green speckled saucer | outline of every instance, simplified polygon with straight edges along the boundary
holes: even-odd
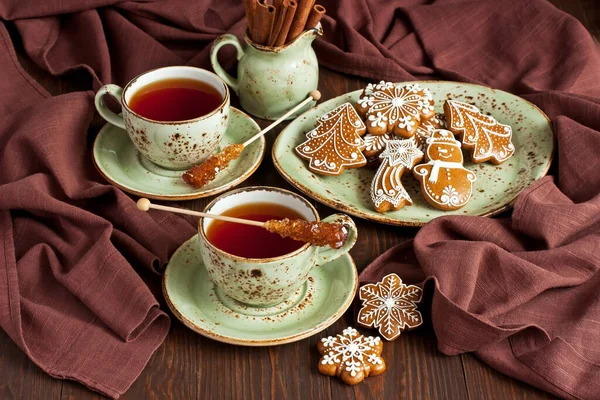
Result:
[[[346,102],[356,103],[362,90],[354,91],[327,101],[308,111],[291,123],[278,137],[272,149],[273,162],[278,171],[287,181],[312,198],[342,212],[366,219],[387,224],[407,226],[420,226],[437,217],[445,215],[466,215],[489,216],[502,212],[512,206],[521,191],[546,174],[552,161],[554,146],[553,135],[549,119],[542,111],[530,102],[509,93],[477,85],[442,81],[419,81],[420,85],[430,89],[435,101],[436,112],[443,113],[443,103],[447,98],[475,104],[484,113],[488,113],[502,123],[510,125],[513,129],[513,142],[516,148],[515,154],[503,164],[496,166],[489,163],[474,164],[465,157],[465,167],[475,172],[477,180],[474,184],[472,198],[466,206],[456,211],[441,211],[430,206],[421,195],[419,182],[406,172],[402,181],[414,204],[398,210],[381,214],[375,211],[370,200],[370,186],[375,170],[367,168],[345,170],[340,176],[325,176],[313,174],[308,168],[306,162],[296,155],[294,148],[305,140],[305,133],[314,128],[320,116]],[[410,82],[404,82],[397,85],[403,85]]]
[[[174,171],[162,168],[150,162],[139,153],[124,130],[111,124],[106,124],[97,135],[93,148],[93,158],[96,168],[107,181],[125,191],[135,195],[153,199],[172,200],[187,200],[210,196],[223,192],[239,184],[249,177],[259,166],[264,156],[266,145],[264,137],[254,142],[247,147],[239,158],[235,160],[211,182],[200,189],[196,189],[188,185],[182,180],[181,176],[184,171]],[[259,131],[259,127],[253,119],[241,111],[232,107],[229,126],[222,140],[221,148],[233,143],[242,143]]]
[[[286,301],[274,307],[261,308],[249,307],[226,296],[212,283],[200,258],[198,237],[194,236],[186,242],[173,254],[165,271],[163,279],[163,292],[168,305],[176,317],[192,330],[214,340],[237,345],[254,346],[270,346],[293,342],[313,335],[325,329],[339,319],[351,304],[357,289],[358,279],[356,267],[350,255],[346,254],[327,264],[313,269],[306,283]]]

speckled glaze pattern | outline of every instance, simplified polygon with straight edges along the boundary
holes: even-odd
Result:
[[[437,217],[447,215],[467,215],[490,216],[503,211],[512,206],[520,192],[547,173],[554,153],[554,139],[549,119],[542,111],[530,102],[509,93],[477,85],[442,81],[420,81],[419,85],[430,89],[434,99],[436,112],[443,112],[443,102],[447,99],[453,99],[477,105],[483,113],[488,113],[502,123],[510,125],[513,129],[513,142],[516,148],[515,154],[503,164],[495,165],[488,163],[475,164],[465,160],[465,167],[476,174],[478,180],[474,183],[472,198],[465,207],[455,211],[438,210],[429,205],[421,194],[419,182],[411,176],[405,176],[402,183],[415,204],[398,210],[381,214],[375,211],[370,200],[370,186],[375,170],[367,168],[349,170],[338,176],[324,176],[313,174],[307,167],[305,162],[294,154],[294,148],[305,139],[305,133],[313,129],[319,116],[346,102],[356,103],[362,90],[351,92],[327,101],[308,111],[287,126],[278,137],[272,149],[272,156],[275,167],[286,180],[310,197],[333,208],[351,215],[382,223],[405,226],[420,226]],[[403,82],[402,85],[415,82]]]
[[[201,257],[208,273],[214,283],[228,296],[247,305],[262,307],[271,306],[285,301],[305,283],[313,267],[322,265],[348,252],[356,242],[357,232],[353,221],[345,215],[335,214],[324,219],[325,222],[338,222],[346,224],[349,231],[348,240],[341,249],[332,249],[328,247],[317,247],[306,244],[298,250],[283,256],[266,259],[252,259],[231,255],[215,247],[206,237],[205,229],[209,227],[210,221],[206,222],[202,218],[199,222],[199,249]],[[219,203],[232,200],[227,198],[235,195],[242,203],[276,203],[292,208],[309,220],[319,220],[318,215],[310,203],[294,193],[277,188],[257,187],[249,187],[235,190],[219,197],[205,208],[206,213],[220,213],[224,211],[219,208]],[[300,201],[305,205],[301,209],[296,205]],[[306,210],[310,210],[313,215],[308,215]]]
[[[204,160],[215,152],[220,143],[227,126],[230,115],[229,107],[225,107],[205,120],[188,123],[163,125],[140,119],[127,110],[123,111],[125,126],[130,138],[133,143],[144,156],[154,163],[165,168],[180,170],[185,169]]]
[[[223,35],[216,39],[211,50],[211,62],[214,70],[238,95],[242,108],[253,116],[264,119],[273,120],[277,119],[290,109],[308,97],[308,93],[317,89],[319,74],[317,57],[311,45],[316,38],[322,35],[322,29],[320,24],[315,28],[304,32],[292,42],[284,46],[275,48],[255,44],[245,35],[245,44],[241,43],[234,35],[229,34]],[[236,48],[238,61],[237,70],[237,79],[225,72],[217,60],[217,54],[220,48],[225,45],[232,45]],[[315,103],[311,103],[288,118],[293,119]]]
[[[92,153],[94,164],[99,172],[107,181],[125,191],[138,196],[164,200],[189,200],[214,195],[225,191],[247,179],[259,166],[264,156],[266,149],[266,141],[264,137],[245,147],[240,157],[229,164],[227,168],[219,173],[214,180],[201,188],[197,189],[185,183],[181,177],[181,171],[175,171],[162,168],[146,160],[132,143],[129,136],[121,128],[107,123],[100,131],[95,140]],[[259,126],[251,117],[232,106],[229,126],[222,140],[221,147],[236,143],[242,143],[260,130]]]
[[[163,292],[166,302],[173,313],[183,324],[198,333],[217,341],[238,345],[251,346],[271,346],[294,342],[313,335],[325,329],[339,319],[351,304],[358,286],[358,276],[356,267],[350,255],[345,254],[334,260],[311,270],[306,281],[288,300],[273,307],[250,307],[224,296],[216,285],[212,282],[204,265],[200,253],[200,242],[195,235],[180,247],[172,256],[163,275]]]
[[[184,170],[203,161],[216,151],[227,129],[230,116],[230,99],[228,87],[220,78],[211,72],[193,67],[177,67],[161,68],[147,72],[135,78],[122,89],[115,85],[105,85],[98,92],[96,96],[96,107],[101,115],[109,122],[125,129],[132,142],[143,155],[153,163],[161,167],[174,170]],[[180,77],[201,80],[210,84],[218,90],[224,100],[217,109],[206,115],[191,120],[167,122],[148,119],[136,113],[128,107],[128,102],[137,90],[155,81]],[[109,94],[120,100],[122,108],[121,117],[117,116],[105,107],[103,101],[103,96]]]

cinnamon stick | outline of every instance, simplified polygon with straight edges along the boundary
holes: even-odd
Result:
[[[284,0],[284,6],[286,7],[286,11],[282,25],[277,37],[273,45],[277,47],[283,46],[286,42],[286,40],[297,9],[297,5],[296,1],[292,0]]]
[[[288,35],[286,39],[286,43],[293,40],[303,32],[309,15],[312,8],[314,4],[314,0],[298,0],[297,5],[297,9],[291,26]]]
[[[287,5],[282,2],[282,3],[279,7],[275,6],[276,10],[275,21],[270,36],[268,40],[268,46],[274,46],[276,40],[283,25],[283,24],[287,10]]]
[[[312,9],[308,17],[304,31],[305,30],[306,30],[315,28],[320,21],[322,17],[325,14],[326,10],[324,6],[316,4]]]
[[[253,26],[256,10],[256,1],[258,0],[244,0],[244,4],[245,10],[248,26],[248,34],[251,39],[253,39]]]
[[[256,44],[266,45],[272,30],[275,16],[275,7],[271,5],[267,5],[265,0],[259,0],[257,6],[256,12],[253,24],[253,31],[254,35],[253,40]]]

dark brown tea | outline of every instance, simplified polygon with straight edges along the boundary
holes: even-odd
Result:
[[[206,234],[208,240],[218,248],[230,254],[247,258],[268,258],[280,256],[293,252],[305,244],[289,238],[283,238],[260,227],[214,220],[208,227]],[[251,203],[231,208],[222,213],[222,215],[264,222],[268,220],[285,218],[294,219],[304,219],[299,213],[287,207],[271,203]]]
[[[143,117],[157,121],[180,121],[194,119],[214,111],[223,101],[221,94],[213,87],[206,83],[192,79],[178,78],[157,81],[144,86],[135,93],[128,102],[129,108]]]

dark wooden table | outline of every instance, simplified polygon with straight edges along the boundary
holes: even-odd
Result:
[[[316,350],[317,340],[326,334],[335,334],[354,322],[349,310],[343,317],[322,333],[299,342],[275,347],[253,348],[234,346],[212,341],[191,331],[174,318],[169,335],[153,356],[139,378],[122,398],[129,399],[224,399],[233,398],[256,399],[324,399],[328,398],[387,399],[395,398],[426,399],[543,399],[551,396],[533,387],[507,377],[488,367],[471,354],[449,357],[437,352],[435,335],[429,323],[414,331],[403,334],[397,341],[385,345],[383,354],[389,366],[388,371],[379,377],[369,378],[361,384],[351,387],[344,385],[339,380],[320,375],[317,371],[318,354]],[[103,397],[74,382],[55,380],[47,375],[25,356],[4,332],[0,331],[0,399],[90,399]],[[384,226],[356,219],[360,234],[359,241],[351,252],[360,271],[377,256],[389,248],[414,236],[417,229]],[[596,0],[551,0],[555,5],[579,19],[596,39],[600,39],[600,3]],[[76,73],[62,79],[52,79],[23,58],[21,63],[54,94],[89,87],[89,77]],[[326,69],[321,69],[320,88],[325,99],[364,87],[365,82],[349,76],[344,76]],[[275,170],[268,154],[258,171],[242,185],[268,184],[293,190]],[[184,202],[185,207],[201,210],[209,199]],[[315,202],[322,217],[334,211]],[[267,136],[269,150],[280,128]]]

